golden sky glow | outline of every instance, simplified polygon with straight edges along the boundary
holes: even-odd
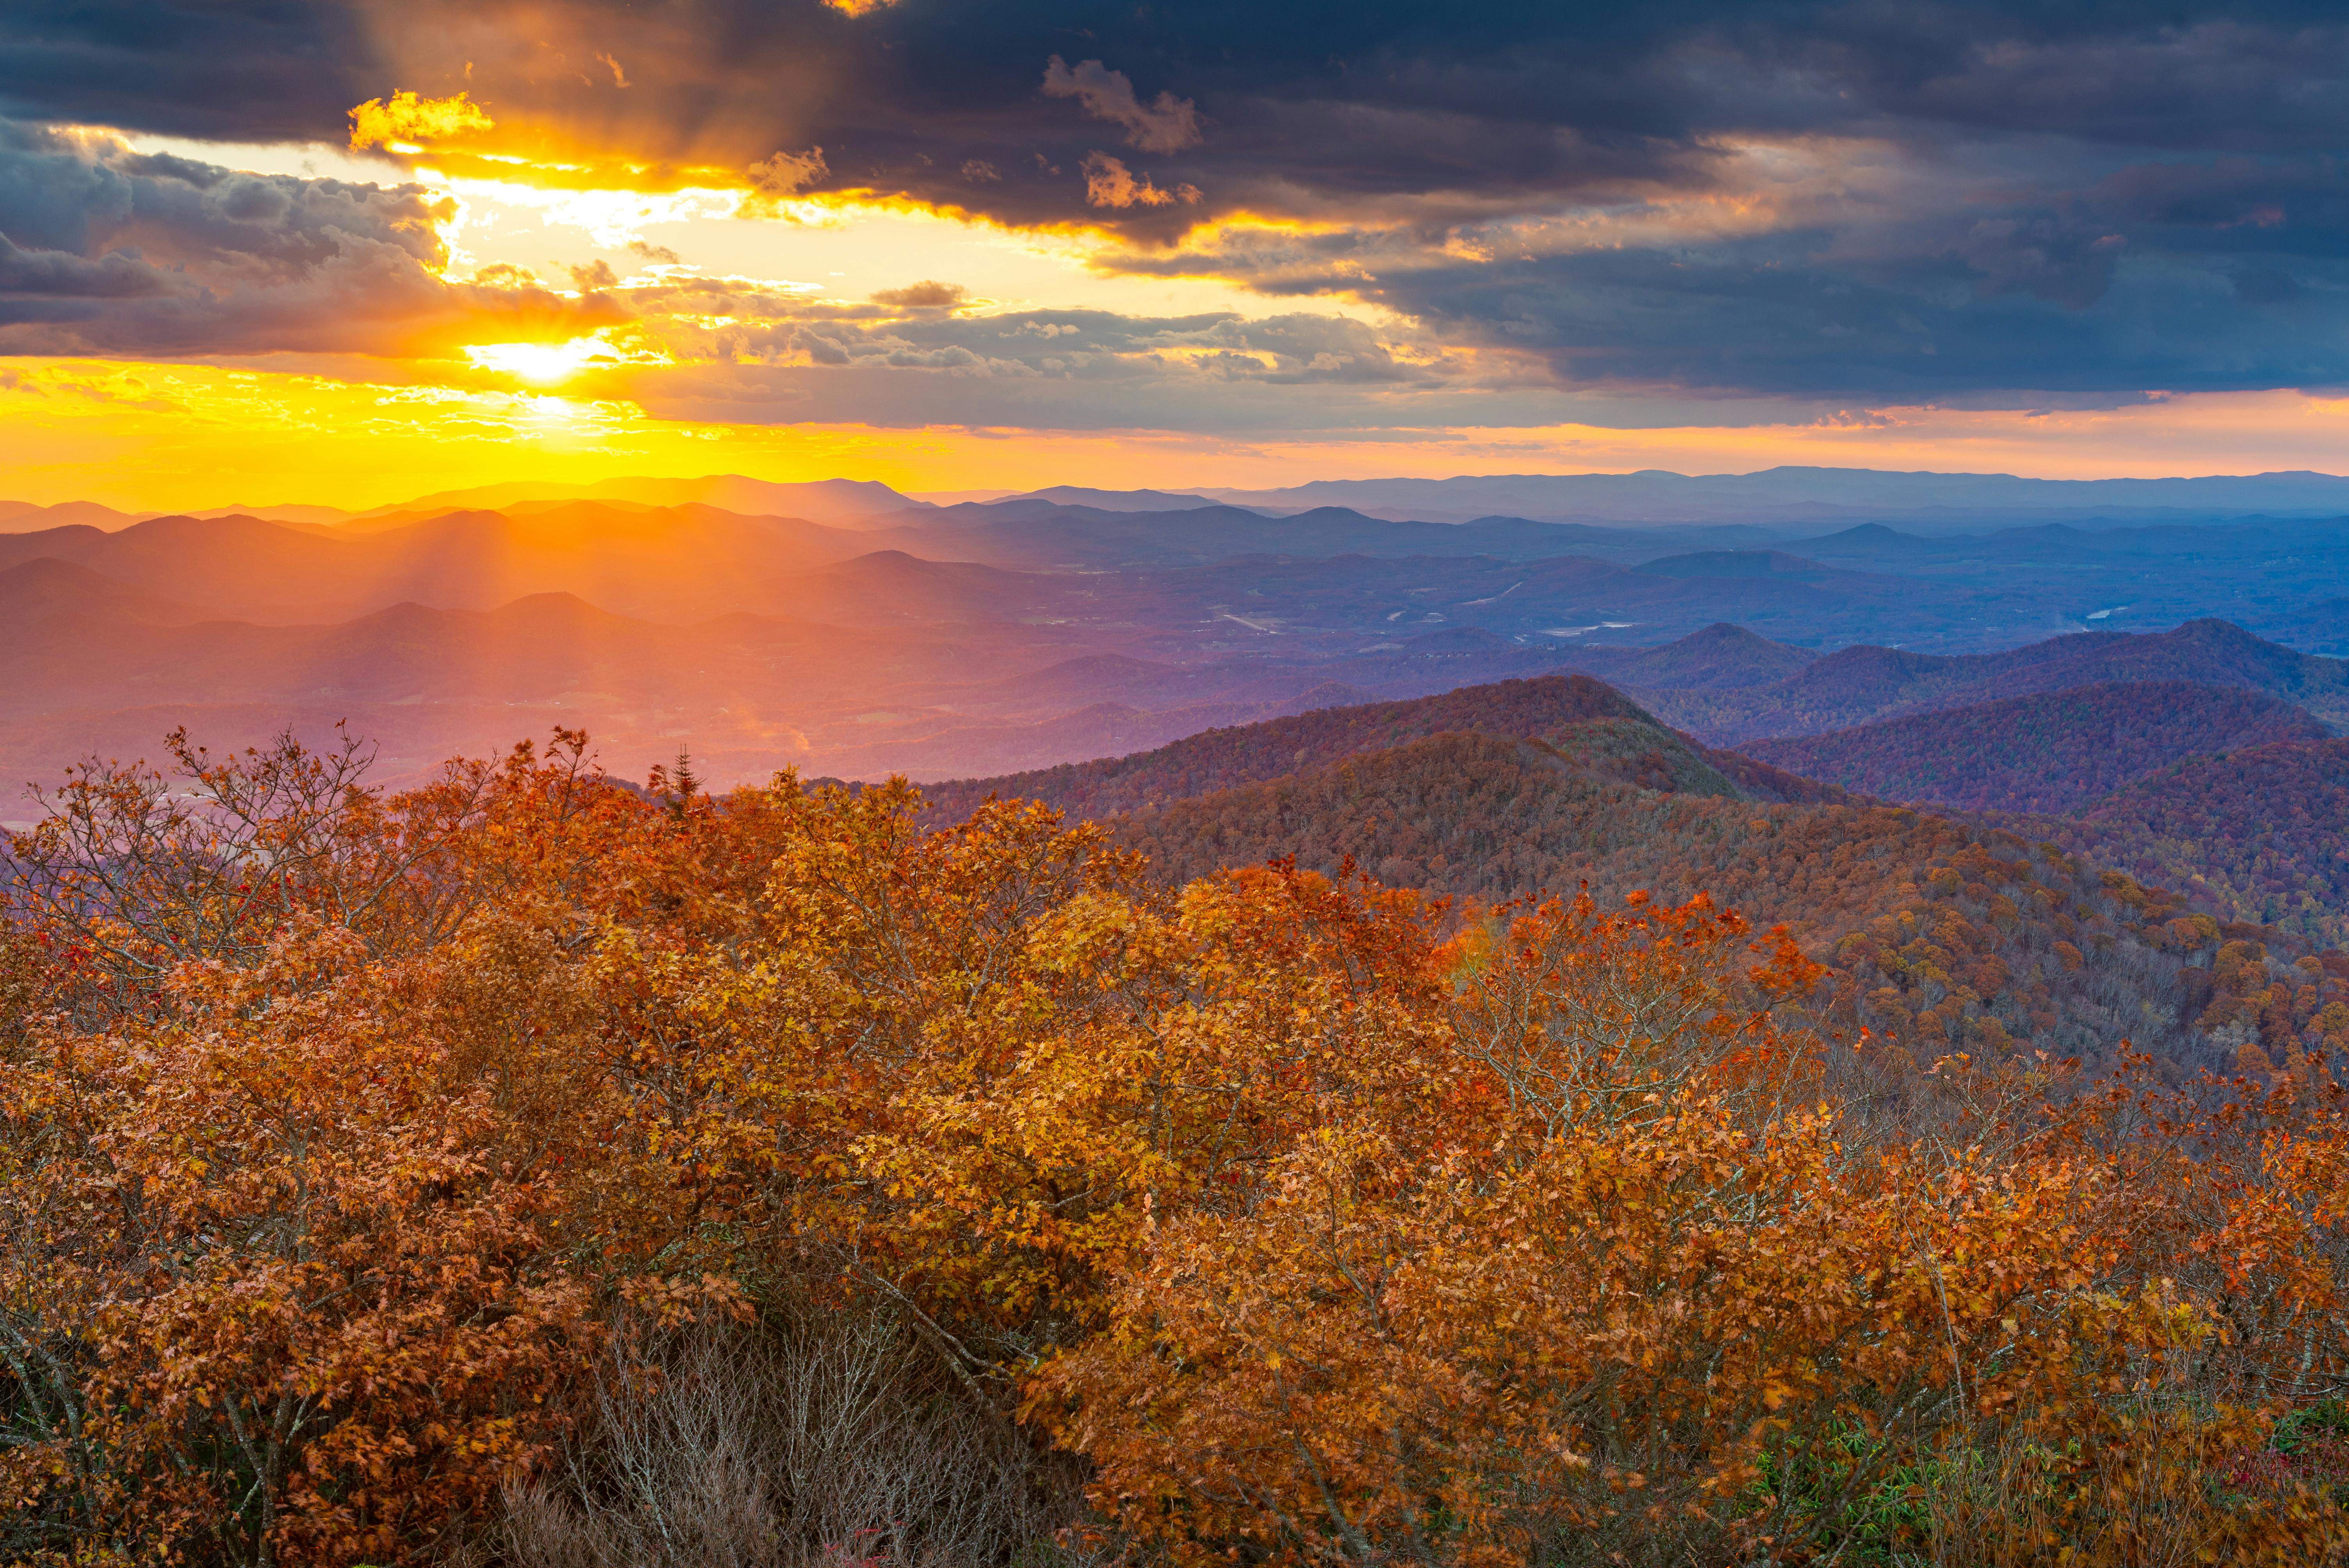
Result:
[[[1873,421],[1620,430],[1574,425],[1508,429],[1426,429],[1379,440],[1307,438],[1265,442],[1148,430],[1095,436],[957,429],[888,430],[841,426],[734,426],[650,419],[630,403],[590,401],[518,385],[370,385],[358,379],[190,366],[30,360],[0,370],[0,459],[12,498],[44,503],[88,498],[128,510],[308,502],[367,508],[435,490],[517,480],[735,473],[785,482],[837,476],[878,480],[905,490],[1022,489],[1048,481],[1108,487],[1277,486],[1298,479],[1667,469],[1696,472],[1743,471],[1784,463],[2012,472],[2059,479],[2336,467],[2349,435],[2349,402],[2277,393],[2201,396],[2120,410],[2028,415],[1939,410],[1886,410]]]

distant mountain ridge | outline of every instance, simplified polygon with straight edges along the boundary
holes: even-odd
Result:
[[[0,536],[0,567],[42,556],[69,561],[129,584],[238,615],[277,621],[332,621],[411,599],[450,608],[490,608],[533,593],[574,593],[620,613],[698,616],[733,608],[761,584],[870,552],[865,535],[794,520],[755,519],[705,506],[656,509],[591,502],[562,502],[524,511],[451,511],[382,528],[310,529],[244,516],[152,518],[111,532],[80,525]]]
[[[1686,475],[1661,469],[1619,474],[1464,476],[1444,480],[1399,479],[1315,481],[1276,490],[1216,489],[1203,492],[1235,504],[1289,509],[1340,504],[1378,515],[1402,511],[1428,521],[1458,521],[1495,511],[1547,521],[1823,521],[1847,515],[1940,515],[1988,512],[2130,516],[2180,514],[2349,515],[2349,478],[2306,471],[2172,479],[2044,480],[2002,474],[1942,473],[1788,466],[1745,474]]]
[[[2305,708],[2336,730],[2349,727],[2349,663],[2283,648],[2224,621],[2200,619],[2161,634],[2083,633],[1994,654],[1937,656],[1878,646],[1852,647],[1817,658],[1782,681],[1736,689],[1639,693],[1661,717],[1716,744],[1733,746],[1766,737],[1806,736],[1910,714],[1960,707],[2008,696],[2043,693],[2112,681],[2178,681],[2257,690]]]
[[[44,623],[69,620],[101,624],[117,621],[148,624],[183,624],[206,618],[203,610],[108,577],[71,562],[47,557],[38,557],[0,569],[0,624],[21,634]]]
[[[0,500],[0,534],[26,533],[70,526],[81,526],[108,531],[127,527],[140,519],[141,514],[123,511],[91,501],[69,501],[43,506],[25,502]]]
[[[1056,485],[995,499],[997,505],[1003,501],[1040,500],[1059,505],[1085,506],[1106,511],[1169,511],[1207,507],[1216,503],[1201,494],[1158,490],[1112,490],[1069,485]]]
[[[1340,505],[1376,517],[1457,523],[1498,514],[1548,521],[1823,523],[1845,515],[1906,517],[1947,524],[1971,514],[2157,519],[2184,515],[2349,516],[2349,477],[2301,470],[2243,475],[2149,479],[2047,480],[2002,474],[1785,466],[1743,474],[1685,474],[1666,470],[1315,480],[1278,488],[1183,487],[1121,490],[1066,484],[993,493],[1001,500],[1041,500],[1118,511],[1169,511],[1216,502],[1288,512]],[[628,476],[582,483],[520,481],[438,492],[356,512],[308,504],[240,509],[280,521],[314,522],[431,506],[495,508],[520,500],[615,499],[672,506],[698,502],[751,513],[839,522],[933,505],[876,481],[838,479],[792,483],[729,474],[692,478]],[[39,508],[0,499],[0,532],[22,528],[11,519]],[[91,509],[124,519],[151,516],[70,500],[63,509]],[[120,527],[94,515],[52,518]],[[207,516],[239,509],[197,509]]]
[[[317,504],[233,505],[168,511],[129,511],[78,500],[46,506],[0,499],[0,533],[32,531],[69,523],[84,523],[111,531],[156,517],[183,515],[207,519],[242,515],[303,526],[333,527],[393,514],[498,510],[523,501],[616,500],[667,508],[699,504],[750,515],[780,516],[828,523],[848,522],[898,512],[926,511],[930,506],[876,481],[838,479],[796,483],[760,480],[735,474],[692,478],[626,477],[590,482],[513,481],[426,494],[388,505],[353,509]]]
[[[1758,759],[1869,796],[1961,810],[2066,813],[2178,762],[2277,742],[2327,739],[2326,727],[2304,710],[2261,691],[2175,682],[2101,683],[2052,693],[2010,697],[1813,736],[1747,741],[1742,748]]]
[[[357,514],[360,518],[384,512],[440,508],[494,509],[513,501],[552,500],[616,500],[666,507],[702,504],[748,515],[787,517],[824,523],[842,523],[897,511],[926,510],[928,506],[876,481],[838,479],[795,483],[760,480],[738,475],[712,475],[694,479],[621,478],[579,484],[531,481],[440,492]]]
[[[909,550],[942,549],[966,558],[1035,566],[1125,566],[1195,564],[1244,554],[1488,555],[1506,559],[1537,559],[1584,553],[1616,561],[1650,558],[1674,546],[1731,549],[1771,542],[1768,531],[1734,524],[1670,530],[1598,528],[1487,515],[1464,523],[1417,521],[1371,516],[1347,507],[1322,507],[1270,515],[1237,506],[1205,501],[1168,510],[1106,506],[1033,496],[939,507],[925,514],[885,520],[888,541]]]
[[[1582,647],[1571,649],[1560,656],[1576,666],[1623,687],[1651,691],[1728,690],[1766,686],[1792,677],[1820,656],[1814,651],[1772,642],[1738,624],[1716,623],[1661,646],[1638,650]]]

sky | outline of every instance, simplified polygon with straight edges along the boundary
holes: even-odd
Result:
[[[2028,4],[1843,3],[1096,5],[998,0],[11,0],[0,25],[0,495],[145,508],[308,501],[360,507],[492,480],[724,472],[881,480],[908,490],[1283,484],[1316,478],[1666,468],[1733,472],[1790,462],[2091,477],[2349,469],[2349,15],[2337,5],[2040,0]]]

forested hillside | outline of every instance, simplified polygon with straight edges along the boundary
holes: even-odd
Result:
[[[1707,761],[1746,795],[1755,799],[1807,803],[1850,803],[1855,798],[1839,785],[1800,775],[1738,751],[1698,746],[1698,750]]]
[[[2194,910],[2223,922],[2272,926],[2321,948],[2349,943],[2349,743],[2332,738],[2307,712],[2253,691],[2167,683],[2119,683],[1986,703],[1820,735],[1748,742],[1750,752],[1771,764],[1835,780],[1865,796],[1959,811],[2031,840],[2046,841],[2181,893]]]
[[[2270,744],[2181,762],[2089,804],[2070,817],[2020,816],[1995,820],[2186,892],[2195,904],[2223,920],[2261,922],[2299,934],[2307,942],[2328,947],[2349,944],[2349,741],[2328,739]]]
[[[1810,954],[1832,966],[1838,1015],[1925,1050],[1960,1048],[2001,1055],[2026,1047],[2104,1060],[2124,1037],[2182,1065],[2231,1065],[2231,1047],[2215,1057],[2195,1026],[2212,998],[2209,957],[2231,940],[2260,957],[2242,984],[2266,993],[2263,929],[2186,922],[2186,898],[2010,836],[1900,808],[1760,803],[1594,778],[1547,745],[1501,735],[1453,733],[1361,755],[1283,779],[1141,810],[1112,822],[1116,840],[1149,855],[1157,873],[1172,882],[1281,858],[1330,875],[1350,863],[1384,883],[1502,899],[1587,887],[1609,907],[1637,890],[1675,901],[1706,890],[1763,923],[1787,923]],[[2349,1037],[2349,987],[2288,971],[2271,1046]],[[2282,939],[2279,962],[2301,950]]]
[[[1750,741],[1741,748],[1756,758],[1876,798],[1965,809],[2063,813],[2183,759],[2282,741],[2322,740],[2328,731],[2306,711],[2261,692],[2172,682],[2104,683],[2050,694],[2013,697],[1814,736]]]
[[[2261,923],[2266,907],[2205,891],[2186,869],[2197,850],[2136,852],[2121,831],[2042,815],[1978,826],[1865,799],[1737,753],[1692,746],[1595,681],[1553,676],[1219,730],[1147,754],[934,791],[930,810],[947,819],[986,798],[1034,799],[1077,817],[1104,820],[1172,882],[1282,858],[1330,876],[1350,865],[1382,883],[1498,900],[1589,887],[1606,903],[1641,889],[1671,899],[1707,890],[1796,934],[1806,951],[1835,971],[1839,1016],[1884,1034],[2001,1054],[2025,1047],[2103,1060],[2124,1037],[2177,1064],[2227,1066],[2242,1041],[2208,1038],[2215,954],[2231,942],[2244,958],[2229,983],[2266,998],[2264,1047],[2283,1052],[2318,1044],[2349,1027],[2349,993],[2328,976],[2308,984],[2279,967],[2307,954],[2331,925]],[[2316,734],[2305,713],[2253,692],[2141,683],[2017,703],[2042,722],[2042,744],[2091,774],[2219,735]],[[1994,762],[1999,727],[1977,711],[1916,721],[1923,736],[1961,759],[1970,742]],[[2112,759],[2110,726],[2125,715],[2147,731]],[[2287,851],[2271,833],[2253,854],[2271,869]],[[2007,758],[2005,777],[2031,777],[2026,758]]]
[[[2226,1064],[2240,1040],[2209,1047],[2198,1024],[2211,1006],[2209,956],[2229,941],[2277,947],[2283,959],[2303,951],[2302,927],[2270,933],[2239,903],[2209,918],[2211,901],[2161,885],[2177,865],[2143,857],[2145,880],[2101,875],[2111,848],[2080,840],[2095,864],[2028,848],[2026,840],[1897,808],[1853,801],[1840,789],[1733,753],[1692,747],[1595,682],[1555,676],[1221,730],[1135,757],[933,791],[931,810],[948,817],[988,795],[1037,799],[1078,817],[1106,820],[1170,882],[1286,857],[1330,875],[1350,863],[1383,883],[1504,899],[1587,885],[1607,901],[1643,889],[1669,898],[1711,890],[1768,923],[1785,922],[1837,975],[1839,1007],[1878,1032],[2004,1053],[2022,1046],[2096,1057],[2125,1035],[2175,1062]],[[2236,734],[2314,732],[2305,714],[2255,694],[2157,685],[2042,704],[2053,745],[2066,719],[2140,713],[2161,734],[2233,724]],[[2306,994],[2289,985],[2268,1045],[2323,1039],[2336,986],[2329,980]],[[2017,820],[2040,839],[2055,836],[2052,818]],[[2091,745],[2064,740],[2092,769]]]

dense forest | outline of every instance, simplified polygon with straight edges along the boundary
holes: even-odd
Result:
[[[2013,830],[2042,836],[2187,892],[2197,905],[2221,919],[2266,923],[2323,947],[2349,944],[2349,740],[2323,739],[2250,747],[2228,755],[2189,758],[2127,786],[2065,818],[2018,817],[2004,820]]]
[[[1944,818],[1857,796],[1745,756],[1694,745],[1590,681],[1549,677],[1216,731],[1146,754],[970,786],[933,799],[933,811],[1030,792],[1074,815],[1103,821],[1171,883],[1285,857],[1326,876],[1356,871],[1383,883],[1497,901],[1589,889],[1606,902],[1638,889],[1677,899],[1710,892],[1766,923],[1784,923],[1833,977],[1835,1017],[1900,1041],[2002,1053],[2029,1047],[2106,1064],[2126,1038],[2175,1069],[2232,1067],[2249,1044],[2272,1057],[2323,1047],[2349,1026],[2339,980],[2292,966],[2331,945],[2338,917],[2327,890],[2296,919],[2193,878],[2198,854],[2228,865],[2230,851],[2172,837],[2167,857],[2129,845],[2165,843],[2140,827],[2125,845],[2119,819],[1988,813]],[[2050,768],[2125,769],[2219,737],[2322,731],[2303,712],[2252,692],[2143,682],[1997,704],[1990,717],[2019,713],[2011,755],[1998,754],[1999,727],[1979,708],[1851,732],[1880,754],[1920,753],[1911,766],[1960,769],[1984,757],[2020,789],[2044,752]],[[2314,798],[2298,818],[2306,853],[2332,841],[2325,805]],[[2266,832],[2255,851],[2274,875],[2292,852],[2288,833]],[[2108,764],[2094,741],[2123,721],[2140,729]],[[2214,821],[2252,820],[2253,803],[2207,802]]]
[[[2142,1563],[2149,1542],[2193,1560],[2300,1564],[2349,1550],[2344,1306],[2349,1106],[2331,1068],[2349,1017],[2349,963],[2282,952],[2068,854],[1895,808],[1757,803],[1662,730],[1610,710],[1574,723],[1512,691],[1484,711],[1548,714],[1540,737],[1447,732],[1097,825],[1009,801],[939,824],[910,787],[700,790],[684,769],[629,785],[596,772],[575,733],[390,798],[367,788],[360,748],[211,756],[179,741],[171,770],[93,766],[69,778],[13,845],[0,973],[0,1557],[31,1563],[659,1565],[1782,1563]],[[2192,1071],[2215,1043],[2240,1078]]]
[[[2011,836],[1891,806],[1770,805],[1718,794],[1671,793],[1595,776],[1570,764],[1553,743],[1485,735],[1443,735],[1275,781],[1204,796],[1112,820],[1115,841],[1147,853],[1160,875],[1174,882],[1285,856],[1326,875],[1355,869],[1384,883],[1499,899],[1588,890],[1609,906],[1635,890],[1677,901],[1707,892],[1763,923],[1785,923],[1806,953],[1827,966],[1821,1001],[1833,1017],[1924,1052],[2043,1049],[2105,1064],[2127,1039],[2178,1067],[2231,1067],[2247,1039],[2286,1056],[2349,1042],[2349,987],[2324,971],[2291,966],[2307,949],[2268,929],[2193,917],[2183,896]],[[2238,1016],[2233,1003],[2212,1014],[2217,987],[2257,996],[2251,1034],[2220,1028]]]
[[[1835,780],[1863,796],[1951,809],[1996,830],[2046,842],[2182,894],[2192,910],[2224,923],[2266,926],[2292,944],[2326,949],[2349,942],[2349,748],[2304,711],[2253,691],[2170,683],[2125,683],[2012,698],[1819,735],[1747,742],[1752,754],[1781,768]],[[1706,753],[1749,793],[1770,793],[1734,752]],[[1801,799],[1784,785],[1776,799]]]
[[[2105,683],[1964,707],[1819,735],[1746,742],[1743,749],[1762,760],[1877,798],[1949,807],[2063,814],[2182,760],[2281,741],[2323,740],[2329,732],[2307,712],[2258,691],[2174,682]]]

